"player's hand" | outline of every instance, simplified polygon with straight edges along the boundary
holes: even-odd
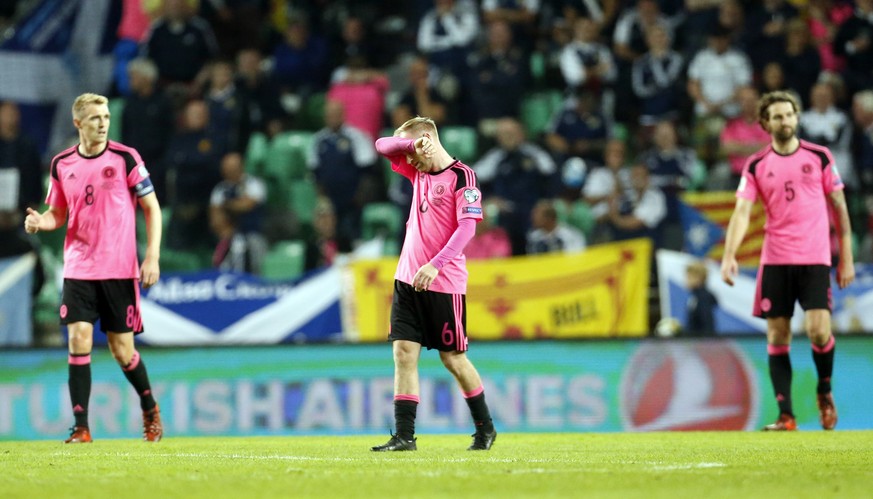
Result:
[[[854,263],[850,261],[841,260],[837,268],[837,282],[841,290],[844,289],[854,281],[855,275]]]
[[[141,267],[140,280],[144,288],[148,288],[155,284],[158,280],[160,275],[159,266],[158,262],[154,259],[150,258],[145,258]]]
[[[414,141],[415,154],[422,158],[430,158],[434,156],[435,150],[435,146],[430,138],[426,137],[420,137]]]
[[[439,272],[434,265],[430,263],[425,263],[416,273],[413,279],[413,286],[416,291],[423,291],[427,290],[437,276]]]
[[[27,208],[27,214],[24,221],[25,231],[30,234],[34,234],[38,232],[42,219],[42,215],[38,212],[31,208]]]
[[[725,256],[722,261],[721,270],[721,274],[723,281],[730,286],[734,286],[734,278],[738,273],[738,265],[737,261],[735,257],[729,257]]]

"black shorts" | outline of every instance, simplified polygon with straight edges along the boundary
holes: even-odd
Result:
[[[94,324],[99,317],[101,324],[100,328],[104,332],[128,332],[133,331],[136,335],[144,331],[140,311],[138,280],[133,279],[82,280],[73,279],[64,279],[59,321],[64,325],[76,322],[89,322]]]
[[[409,284],[395,280],[388,340],[406,340],[416,342],[430,349],[436,349],[442,351],[466,351],[468,344],[466,332],[466,310],[465,295],[441,293],[427,290],[418,292]]]
[[[830,265],[763,265],[758,276],[754,312],[755,316],[764,318],[771,317],[792,317],[795,303],[799,302],[803,310],[820,309],[832,310],[832,297],[830,285]]]

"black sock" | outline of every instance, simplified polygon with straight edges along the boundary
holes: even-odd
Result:
[[[395,399],[394,404],[396,431],[397,436],[405,440],[413,440],[415,431],[415,424],[418,402],[413,400]]]
[[[792,369],[789,355],[787,351],[785,353],[769,354],[769,370],[772,384],[779,408],[781,414],[793,415],[791,397]]]
[[[817,394],[826,394],[831,392],[831,380],[833,369],[835,349],[835,342],[832,334],[824,346],[819,346],[813,345],[812,350],[812,354],[818,375]]]
[[[152,409],[156,406],[156,402],[152,394],[146,368],[137,351],[135,350],[130,362],[127,366],[122,367],[123,372],[130,383],[139,395],[141,407],[142,411],[148,411]]]
[[[485,400],[484,391],[476,395],[465,399],[469,407],[477,431],[490,432],[494,430],[493,423],[490,414],[490,412]]]
[[[70,354],[68,359],[69,365],[69,373],[68,384],[72,408],[76,426],[88,427],[88,404],[92,385],[90,362],[90,353],[86,354]]]

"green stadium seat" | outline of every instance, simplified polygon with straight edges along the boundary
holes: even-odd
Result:
[[[122,120],[125,104],[125,99],[118,97],[109,100],[108,106],[110,113],[110,127],[108,137],[111,140],[119,142],[122,140]]]
[[[260,132],[255,132],[250,136],[245,155],[246,167],[246,171],[259,176],[263,174],[268,156],[269,148],[269,141],[266,135]]]
[[[568,223],[569,223],[580,230],[589,238],[596,223],[596,220],[589,205],[584,200],[577,200],[571,206],[568,219]]]
[[[529,94],[523,98],[521,105],[521,120],[527,131],[528,137],[535,138],[542,134],[547,128],[553,116],[561,106],[563,101],[560,91],[554,90],[536,92]]]
[[[362,236],[364,240],[370,240],[376,237],[382,237],[388,241],[395,240],[399,234],[403,224],[403,215],[400,209],[392,203],[371,203],[364,206],[362,214]]]
[[[265,256],[262,266],[261,274],[264,279],[276,281],[281,280],[290,280],[296,278],[304,272],[305,266],[306,247],[304,242],[300,240],[288,240],[275,243]]]
[[[324,112],[326,100],[326,93],[317,93],[308,97],[303,104],[300,115],[301,119],[299,127],[305,130],[316,131],[324,127]]]
[[[168,249],[166,248],[161,250],[160,265],[162,271],[177,272],[195,272],[204,269],[204,264],[202,256],[196,253],[187,251]]]
[[[298,180],[290,184],[288,193],[289,199],[286,206],[292,210],[300,223],[309,224],[313,223],[316,202],[318,198],[318,188],[313,181],[305,180]]]
[[[440,129],[439,134],[441,143],[450,154],[467,164],[471,164],[478,159],[478,136],[476,131],[473,127],[459,126],[447,126]]]
[[[269,145],[263,173],[266,178],[282,181],[287,181],[304,178],[308,174],[307,161],[308,152],[312,143],[313,133],[308,131],[295,130],[282,133],[273,138]]]
[[[536,86],[541,86],[544,81],[546,69],[545,67],[546,63],[544,54],[539,51],[532,51],[529,61],[530,72],[533,80]]]

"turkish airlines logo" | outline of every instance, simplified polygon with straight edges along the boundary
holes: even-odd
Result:
[[[759,405],[756,375],[742,351],[732,342],[685,342],[646,343],[637,350],[624,373],[620,390],[621,415],[624,428],[635,431],[658,431],[749,430],[755,428]]]

